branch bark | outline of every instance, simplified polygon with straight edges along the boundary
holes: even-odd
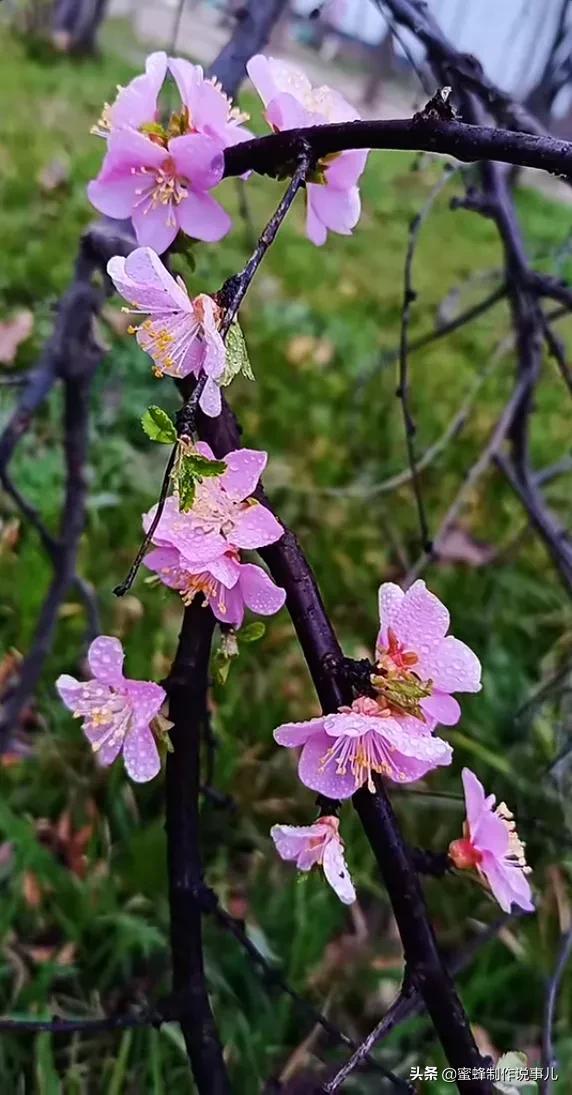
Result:
[[[212,636],[215,623],[214,616],[199,597],[185,610],[176,656],[169,676],[164,683],[169,697],[169,713],[174,725],[170,733],[174,751],[166,760],[166,815],[173,985],[178,1015],[198,1091],[203,1095],[229,1095],[231,1088],[209,1000],[203,959],[201,893],[204,884],[199,845],[200,748],[201,728],[207,716],[205,683],[207,678]]]
[[[225,149],[225,177],[241,175],[249,170],[272,176],[286,170],[295,160],[300,138],[304,138],[316,159],[349,149],[372,149],[425,151],[443,154],[467,163],[494,160],[516,165],[535,167],[557,175],[572,175],[572,143],[552,137],[535,135],[481,125],[473,125],[457,120],[442,121],[431,117],[415,116],[410,119],[370,120],[337,123],[283,131],[239,144]]]
[[[354,795],[353,801],[377,861],[390,898],[403,944],[408,975],[424,1000],[450,1064],[454,1067],[482,1067],[483,1063],[453,983],[440,955],[421,888],[383,783],[377,780],[375,794],[363,788]],[[282,539],[258,552],[267,564],[274,580],[286,589],[288,608],[323,710],[328,713],[353,700],[352,691],[345,673],[342,650],[323,604],[313,572],[295,536],[288,528]],[[198,431],[219,458],[240,446],[240,429],[233,413],[225,402],[221,414],[216,420],[199,414]],[[491,1084],[484,1080],[459,1081],[459,1091],[481,1095],[492,1091]],[[261,489],[256,496],[264,505],[270,505]]]

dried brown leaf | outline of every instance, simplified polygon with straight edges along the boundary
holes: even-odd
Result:
[[[22,891],[25,902],[30,907],[35,909],[39,907],[42,901],[43,891],[36,875],[30,871],[25,871],[22,877]]]
[[[491,545],[476,539],[466,530],[459,526],[452,526],[438,543],[438,558],[440,562],[460,562],[472,567],[480,567],[489,564],[495,556],[495,548]]]
[[[18,348],[31,334],[34,326],[34,318],[32,312],[26,309],[17,311],[10,319],[0,323],[0,364],[9,365],[14,362]]]
[[[44,166],[37,176],[37,181],[40,188],[44,193],[49,193],[67,186],[70,178],[70,168],[69,161],[63,157],[56,157]]]

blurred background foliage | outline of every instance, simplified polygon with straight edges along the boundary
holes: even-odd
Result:
[[[301,207],[294,211],[254,284],[241,315],[257,383],[236,382],[230,395],[249,445],[270,451],[266,487],[281,514],[300,536],[347,654],[370,653],[376,632],[376,591],[381,580],[400,579],[419,554],[419,536],[411,487],[382,492],[375,487],[407,466],[400,406],[395,396],[403,263],[409,224],[444,169],[441,162],[408,154],[372,154],[363,185],[364,213],[353,238],[332,237],[321,251],[305,241]],[[456,749],[453,767],[393,797],[409,840],[439,850],[461,832],[460,768],[467,763],[515,810],[533,867],[538,914],[505,927],[461,978],[463,996],[484,1050],[523,1050],[538,1061],[544,983],[553,966],[558,934],[570,926],[569,683],[572,613],[545,553],[501,475],[493,468],[471,494],[442,560],[427,571],[428,584],[450,607],[455,633],[476,649],[484,665],[484,691],[463,703],[463,721],[447,735]],[[143,788],[129,784],[120,768],[98,771],[80,731],[54,697],[55,675],[81,671],[86,617],[72,590],[66,602],[40,691],[0,768],[0,1007],[5,1013],[87,1015],[157,998],[168,990],[169,967],[162,778]],[[399,987],[403,963],[386,896],[349,805],[341,822],[360,902],[348,912],[317,875],[301,880],[275,856],[267,831],[274,822],[306,823],[313,815],[313,796],[296,781],[294,756],[272,743],[274,725],[315,713],[317,703],[285,611],[232,667],[226,684],[213,687],[217,789],[233,797],[230,805],[203,804],[203,842],[208,881],[288,979],[357,1039],[375,1024]],[[103,147],[88,131],[116,86],[134,74],[108,25],[100,58],[78,62],[29,48],[0,28],[2,125],[0,152],[0,321],[25,323],[29,332],[12,361],[0,365],[0,381],[32,366],[51,327],[54,304],[69,280],[78,236],[91,217],[84,184],[98,171]],[[110,349],[96,382],[91,431],[89,516],[79,567],[99,591],[105,629],[125,642],[129,676],[160,678],[170,665],[182,612],[176,595],[149,586],[142,571],[133,593],[118,603],[110,590],[125,573],[140,538],[140,516],[157,498],[166,452],[146,440],[138,420],[149,402],[175,409],[174,387],[154,379],[147,359],[128,335],[118,301],[106,305],[99,333]],[[411,356],[411,386],[419,455],[440,439],[477,384],[464,430],[435,457],[421,478],[433,532],[503,409],[514,365],[510,344],[494,355],[509,329],[506,304],[500,303],[486,316]],[[2,1091],[52,1093],[191,1092],[182,1040],[175,1026],[94,1038],[0,1037]],[[288,1000],[268,991],[233,940],[207,925],[207,955],[210,984],[236,1092],[252,1093],[269,1074],[287,1075],[315,1055],[342,1060],[338,1050],[327,1046]],[[482,218],[447,207],[461,180],[453,177],[424,227],[415,261],[412,334],[424,333],[484,295],[499,282],[501,256],[494,228]],[[0,513],[0,576],[4,682],[17,651],[26,652],[51,569],[34,533],[4,499]],[[20,445],[13,463],[13,478],[50,525],[57,519],[62,481],[58,391]],[[425,886],[435,926],[450,953],[498,914],[487,895],[469,879],[451,877]],[[530,248],[543,269],[569,276],[570,208],[523,188],[516,198]],[[570,410],[555,366],[547,359],[534,417],[534,458],[541,469],[570,451]],[[238,215],[238,183],[229,179],[220,194],[235,215],[234,230],[221,246],[199,246],[189,287],[214,292],[249,252],[248,228]],[[381,1060],[407,1075],[411,1064],[440,1062],[422,1019],[400,1027],[382,1049]],[[556,1041],[563,1076],[572,1074],[572,977],[567,977],[560,999]],[[261,227],[283,185],[253,177],[246,190],[252,223]],[[547,489],[556,511],[569,516],[569,482],[560,476]],[[346,1090],[379,1091],[379,1080],[362,1072]],[[18,389],[1,384],[1,414],[9,415]],[[260,120],[256,103],[245,94],[244,105]]]

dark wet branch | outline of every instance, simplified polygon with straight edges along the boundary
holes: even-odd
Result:
[[[360,1067],[366,1055],[385,1040],[395,1028],[410,1018],[423,1013],[426,1009],[421,995],[410,981],[406,982],[381,1020],[360,1045],[358,1049],[339,1070],[333,1078],[322,1087],[324,1095],[329,1095],[338,1090],[355,1069]],[[493,940],[498,934],[512,919],[511,915],[504,915],[487,928],[481,931],[448,962],[448,968],[451,975],[456,976],[468,967],[482,948]]]
[[[202,912],[199,898],[203,884],[203,873],[200,851],[199,814],[201,733],[204,720],[208,717],[206,688],[211,642],[215,624],[214,616],[199,595],[185,611],[176,655],[168,678],[164,683],[169,699],[169,716],[173,724],[170,734],[174,752],[168,754],[166,769],[166,816],[173,986],[174,998],[177,1002],[178,1016],[198,1091],[210,1095],[227,1095],[231,1088],[209,999],[204,966],[202,935]]]
[[[473,125],[457,120],[444,121],[432,118],[415,117],[411,119],[373,120],[328,124],[284,131],[236,145],[225,150],[225,177],[241,175],[249,170],[276,177],[294,165],[301,136],[305,139],[314,157],[319,159],[332,153],[353,149],[372,149],[425,151],[450,156],[464,163],[477,163],[484,160],[495,160],[510,164],[539,168],[557,175],[572,176],[572,143],[552,137],[541,137],[483,125]]]
[[[269,39],[273,29],[287,5],[287,0],[248,0],[235,11],[236,24],[232,36],[209,70],[210,74],[216,76],[229,96],[234,97],[246,75],[246,66],[251,57],[263,49]]]

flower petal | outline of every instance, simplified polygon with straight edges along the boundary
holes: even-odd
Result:
[[[152,732],[148,727],[140,726],[130,729],[126,736],[123,749],[124,762],[128,775],[136,782],[146,782],[155,777],[160,772],[161,764],[156,742]]]
[[[335,760],[324,766],[324,760],[331,746],[331,741],[325,733],[314,733],[307,741],[303,747],[299,762],[298,773],[301,782],[311,789],[332,799],[344,799],[350,797],[358,788],[357,782],[349,767],[343,775],[337,772]]]
[[[124,653],[122,645],[118,638],[107,636],[99,636],[91,643],[88,653],[88,663],[93,677],[101,683],[117,688],[121,687],[124,683],[123,671]]]
[[[285,590],[275,585],[271,578],[262,568],[252,564],[242,564],[239,579],[240,589],[246,606],[254,612],[263,615],[271,615],[279,611],[284,605],[286,598]]]
[[[199,401],[199,405],[204,414],[212,418],[218,417],[221,411],[222,403],[221,393],[219,385],[211,377],[207,377]]]
[[[454,697],[446,693],[436,690],[430,696],[425,698],[420,701],[420,706],[424,713],[437,723],[448,726],[456,725],[461,716],[461,709],[459,704]]]
[[[223,584],[219,583],[215,594],[207,596],[208,603],[217,619],[231,627],[238,628],[242,625],[244,614],[244,601],[238,581],[232,588],[226,588]]]
[[[224,458],[227,468],[220,481],[225,491],[232,500],[240,502],[252,495],[256,489],[260,478],[266,466],[268,457],[266,452],[249,449],[239,449],[227,453]]]
[[[104,179],[99,176],[87,184],[87,195],[92,205],[102,214],[117,219],[124,219],[130,217],[135,201],[140,182],[131,174],[117,172],[116,176]]]
[[[259,503],[255,503],[242,512],[238,517],[229,538],[236,547],[247,549],[255,549],[276,542],[282,537],[284,530],[276,518],[267,507]]]
[[[191,302],[185,288],[168,271],[155,251],[148,247],[140,247],[133,250],[128,257],[114,256],[108,262],[107,271],[119,293],[136,308],[153,313],[188,312],[194,323],[194,315]]]
[[[317,246],[321,246],[327,241],[327,230],[318,217],[311,202],[307,202],[306,209],[306,233],[311,242]]]
[[[425,659],[427,655],[446,635],[450,619],[448,611],[439,599],[427,589],[424,581],[418,579],[405,593],[390,625],[396,636],[406,649],[412,650]],[[442,684],[435,680],[437,687],[443,688]],[[443,687],[445,692],[451,690]]]
[[[466,813],[471,837],[482,813],[485,808],[485,794],[483,785],[472,771],[465,766],[461,772],[465,801]]]
[[[139,244],[153,249],[159,254],[163,253],[171,244],[177,235],[178,228],[172,203],[152,205],[149,201],[132,209],[131,217],[137,240]]]
[[[239,580],[240,574],[240,565],[232,555],[224,554],[215,559],[208,562],[208,571],[228,589],[234,588]]]
[[[127,681],[127,689],[133,711],[134,725],[136,729],[148,727],[151,721],[158,713],[166,697],[166,692],[157,682],[141,681]]]
[[[62,675],[56,680],[56,688],[62,700],[75,716],[89,716],[93,709],[101,706],[109,700],[111,694],[109,686],[94,680],[90,680],[82,682],[76,681],[72,676]]]
[[[345,190],[355,186],[365,167],[368,155],[368,150],[354,150],[340,153],[327,167],[326,172],[327,185],[332,188]]]
[[[319,733],[323,735],[324,716],[320,716],[305,721],[294,723],[285,723],[275,729],[273,736],[277,743],[286,747],[298,747],[305,744],[313,735]]]
[[[121,733],[113,734],[111,725],[100,726],[94,727],[87,724],[84,727],[84,732],[90,743],[96,760],[99,766],[104,767],[110,766],[116,759],[120,752],[124,743],[124,739]]]
[[[324,185],[310,184],[307,189],[308,193],[308,203],[312,205],[315,213],[325,227],[341,235],[350,235],[357,223],[361,213],[361,201],[359,191],[356,186],[344,190],[340,190]]]
[[[177,207],[176,213],[179,227],[184,232],[193,238],[208,242],[217,242],[227,234],[232,225],[231,218],[217,201],[207,193],[190,191]]]
[[[77,710],[77,702],[81,693],[82,685],[78,680],[67,674],[61,674],[55,682],[55,687],[61,699],[67,708],[74,712]]]
[[[481,666],[478,658],[467,645],[453,636],[449,635],[430,649],[423,651],[419,649],[419,643],[416,649],[420,656],[418,668],[421,675],[432,680],[436,688],[444,692],[462,691],[467,692],[478,692],[481,688]]]
[[[151,123],[155,120],[157,105],[157,98],[165,77],[167,65],[167,55],[162,51],[156,51],[148,56],[145,67],[145,74],[138,75],[119,91],[118,95],[110,110],[110,119],[112,127],[132,126],[135,130],[147,123]]]
[[[380,629],[376,644],[376,651],[380,648],[386,648],[388,644],[387,634],[388,628],[393,626],[399,608],[405,595],[404,591],[395,583],[388,582],[383,584],[379,587],[378,596],[378,604],[380,623]]]
[[[491,853],[484,853],[480,868],[490,886],[493,895],[502,909],[509,914],[512,904],[516,904],[527,912],[535,911],[531,895],[531,889],[525,874],[521,869],[509,863],[500,863]]]
[[[356,894],[345,859],[341,839],[333,837],[327,844],[325,848],[322,863],[325,876],[328,882],[341,901],[345,904],[352,904],[356,899]]]
[[[221,181],[224,171],[224,156],[219,144],[209,137],[199,133],[193,133],[173,138],[169,142],[168,147],[174,161],[178,175],[183,176],[189,181],[193,191],[205,191],[211,189]]]
[[[111,133],[108,143],[106,156],[102,168],[101,176],[107,177],[108,172],[114,172],[120,168],[124,170],[132,167],[139,171],[143,167],[160,168],[169,157],[168,151],[147,136],[131,128],[124,128]],[[145,176],[139,174],[139,185]]]
[[[283,860],[295,861],[306,848],[309,842],[316,839],[319,834],[314,826],[274,825],[271,829],[270,834],[278,853]],[[317,854],[313,861],[318,862],[322,848],[318,845],[315,850]],[[312,862],[306,861],[300,869],[307,870],[312,866]]]
[[[292,94],[285,92],[279,94],[270,101],[265,112],[265,116],[268,123],[273,129],[282,130],[307,127],[319,123],[324,120],[318,115],[310,111]]]

